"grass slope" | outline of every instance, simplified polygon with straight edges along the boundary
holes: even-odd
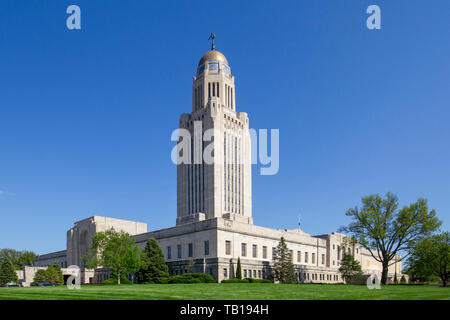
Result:
[[[56,287],[1,288],[0,289],[0,300],[10,299],[19,300],[77,300],[81,299],[92,300],[134,300],[157,299],[166,300],[170,299],[207,300],[211,299],[232,300],[255,300],[259,299],[286,300],[307,300],[314,299],[337,300],[370,300],[374,299],[389,300],[427,300],[450,299],[450,287],[445,288],[434,286],[384,286],[380,289],[369,290],[366,286],[346,285],[276,284],[170,284],[166,285],[142,284],[143,285],[97,286],[82,286],[80,290],[69,290],[66,286]]]

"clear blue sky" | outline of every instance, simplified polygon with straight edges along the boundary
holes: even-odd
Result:
[[[237,110],[248,112],[252,128],[280,128],[280,172],[274,176],[259,176],[254,165],[253,186],[253,215],[256,224],[278,228],[295,228],[301,211],[303,231],[313,234],[330,233],[348,222],[344,211],[359,204],[362,195],[391,191],[397,194],[403,206],[420,197],[427,198],[448,231],[450,211],[450,1],[418,1],[345,0],[315,1],[92,1],[78,0],[62,1],[1,0],[0,8],[0,247],[33,250],[38,253],[64,249],[67,231],[75,221],[94,215],[100,215],[147,222],[150,230],[173,226],[176,218],[176,168],[170,159],[170,133],[177,128],[180,114],[191,111],[191,87],[198,60],[209,48],[208,33],[215,32],[217,49],[227,56],[236,79]],[[71,4],[80,5],[82,12],[82,31],[69,31],[66,27],[66,7]],[[366,9],[371,3],[381,6],[382,30],[372,32],[366,28]]]

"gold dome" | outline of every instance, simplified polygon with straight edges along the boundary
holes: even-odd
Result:
[[[220,52],[216,50],[212,50],[205,53],[200,60],[198,66],[200,66],[206,62],[207,60],[214,59],[219,60],[228,65],[228,62],[225,56]]]

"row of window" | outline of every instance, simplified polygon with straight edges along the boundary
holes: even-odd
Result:
[[[197,75],[202,75],[205,70],[205,66],[208,65],[208,69],[211,70],[219,70],[219,64],[217,60],[215,59],[211,59],[207,61],[211,61],[210,63],[206,64],[204,64],[198,68]],[[230,73],[230,67],[222,63],[221,66],[222,67],[221,70],[222,70],[227,74],[229,75]]]
[[[231,241],[226,240],[225,245],[225,255],[231,255]],[[241,243],[241,256],[246,258],[247,254],[247,243]],[[255,243],[252,246],[252,258],[258,258],[258,247]],[[267,246],[262,246],[262,258],[267,260]],[[300,263],[302,262],[302,252],[297,250],[297,262]],[[309,253],[304,251],[304,263],[309,263]],[[316,263],[316,253],[311,253],[311,263],[314,264]],[[326,259],[326,255],[322,253],[321,258],[321,264],[325,265]],[[275,247],[272,247],[272,260],[275,255]],[[289,250],[294,263],[294,255],[293,250]]]
[[[187,257],[193,257],[194,255],[194,247],[193,243],[188,243],[187,246]],[[176,257],[179,259],[183,258],[182,245],[180,244],[176,246]],[[204,242],[204,255],[206,255],[206,256],[210,254],[209,245],[209,241],[207,240],[205,241]],[[168,245],[167,250],[167,260],[172,259],[172,247]]]
[[[246,278],[258,278],[262,279],[263,278],[263,274],[261,270],[256,270],[244,269],[242,270],[243,274],[243,277]],[[223,270],[223,274],[224,278],[228,278],[228,268],[224,268]]]
[[[290,250],[291,257],[293,262],[302,263],[302,262],[307,263],[316,264],[316,259],[316,253],[305,252],[299,251],[296,252],[296,259],[294,259],[294,254],[293,250]],[[232,255],[232,244],[230,240],[225,240],[225,255]],[[193,243],[187,243],[187,257],[194,257],[194,247]],[[241,257],[247,257],[249,253],[248,252],[247,243],[241,243]],[[251,257],[255,258],[259,258],[258,249],[258,245],[254,244],[251,247]],[[181,259],[183,256],[182,244],[180,244],[176,246],[176,258]],[[210,255],[209,241],[207,240],[203,242],[204,248],[204,255]],[[261,255],[262,259],[269,259],[268,256],[267,246],[262,246],[262,250]],[[326,254],[321,254],[320,259],[317,263],[324,265],[326,264]],[[172,247],[168,245],[167,250],[167,259],[172,259]],[[272,247],[272,260],[275,254],[275,247]],[[335,261],[333,259],[333,266]]]
[[[312,274],[306,273],[304,276],[305,280],[317,280],[324,281],[326,277],[327,282],[328,281],[338,281],[340,280],[339,275],[332,275],[326,274],[328,275],[322,274]],[[299,277],[300,281],[301,280],[300,278],[300,274]]]

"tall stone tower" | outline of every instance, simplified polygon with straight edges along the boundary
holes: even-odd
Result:
[[[249,132],[249,119],[245,112],[236,113],[235,86],[235,79],[231,72],[230,66],[225,56],[214,48],[214,35],[212,34],[213,42],[211,50],[205,53],[199,61],[197,71],[193,79],[192,96],[192,114],[181,114],[179,126],[185,132],[190,132],[191,141],[183,141],[191,146],[191,151],[184,155],[185,150],[178,149],[177,186],[177,225],[219,217],[242,222],[252,224],[251,165],[251,144]],[[204,154],[211,154],[214,159],[213,163],[205,161]],[[182,156],[191,161],[188,163],[180,163]],[[182,138],[180,134],[180,147]]]

